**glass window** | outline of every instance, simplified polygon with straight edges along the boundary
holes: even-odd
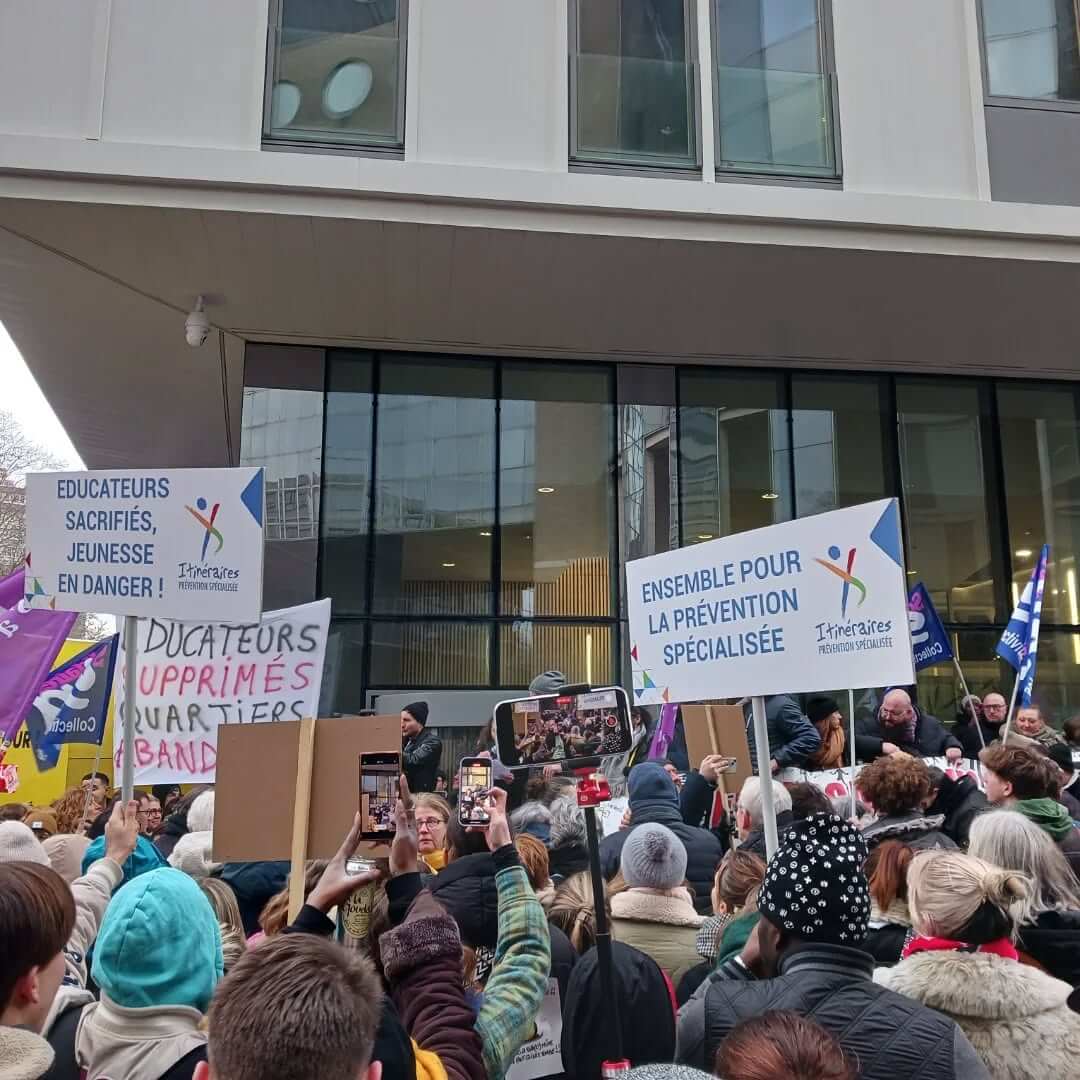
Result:
[[[883,398],[881,379],[797,374],[792,377],[792,435],[796,491],[795,500],[797,516],[802,517],[879,499],[894,493],[886,480],[884,438],[889,426]]]
[[[1070,0],[983,0],[982,19],[987,70],[987,85],[991,95],[1050,100],[1080,100],[1080,58],[1078,54],[1077,6]]]
[[[594,686],[612,685],[616,678],[613,660],[613,629],[609,626],[556,625],[529,621],[521,621],[500,626],[500,662],[499,685],[511,687],[527,687],[533,678],[544,671],[556,670],[564,672],[570,684],[587,682]]]
[[[831,77],[827,65],[820,0],[713,0],[716,77],[717,168],[739,171],[835,176],[836,170],[832,124]]]
[[[1078,592],[1080,541],[1080,420],[1073,388],[1019,383],[997,383],[999,423],[1013,578],[1011,591],[1019,595],[1029,580],[1043,542],[1051,547],[1044,593],[1042,622],[1080,624]]]
[[[321,542],[321,579],[324,592],[333,597],[335,614],[365,614],[367,603],[373,402],[372,386],[373,361],[370,355],[332,352],[328,360],[325,429],[325,453],[326,469]]]
[[[1011,693],[1014,673],[995,653],[1001,631],[963,630],[949,633],[954,652],[961,667],[970,692],[981,697],[992,691],[1001,692],[1008,701]],[[924,668],[917,675],[917,694],[920,707],[944,722],[949,723],[957,718],[963,693],[952,662]],[[1038,655],[1042,660],[1042,638]]]
[[[1080,634],[1042,630],[1039,640],[1034,700],[1038,702],[1050,724],[1060,730],[1064,721],[1080,712]],[[1011,692],[1012,680],[1012,670],[1010,667],[1007,686]]]
[[[318,489],[322,468],[323,396],[321,390],[284,389],[275,387],[246,386],[244,392],[241,434],[240,464],[264,466],[266,479],[266,515],[263,604],[267,610],[315,600],[319,519],[319,498],[309,498],[302,512],[297,500],[297,486],[302,480],[308,490]],[[321,386],[322,371],[317,374]]]
[[[403,146],[403,63],[405,30],[404,3],[394,0],[281,0],[271,6],[272,27],[271,46],[272,77],[269,81],[266,134],[273,139],[338,144]]]
[[[331,620],[320,696],[319,715],[325,717],[338,713],[345,714],[354,713],[366,707],[362,677],[363,667],[363,649],[366,630],[364,622]]]
[[[375,509],[376,549],[373,611],[381,613],[471,615],[492,614],[493,536],[495,525],[495,364],[483,361],[386,355],[381,361],[377,428]]]
[[[665,167],[695,167],[698,163],[693,55],[692,12],[689,0],[576,0],[577,55],[572,59],[574,129],[572,158],[579,161]]]
[[[531,364],[505,363],[503,370],[500,443],[501,613],[517,615],[611,615],[611,568],[614,499],[612,378],[610,369],[582,364]]]
[[[992,524],[987,503],[982,444],[986,419],[981,404],[977,385],[952,383],[944,379],[896,380],[901,463],[909,545],[907,559],[911,581],[923,580],[945,622],[991,622],[996,612],[990,531]]]
[[[793,516],[788,419],[787,410],[781,407],[781,382],[776,376],[743,376],[723,371],[686,369],[680,371],[679,447],[682,502],[683,544],[688,545],[788,520]]]
[[[414,622],[374,622],[370,624],[371,652],[371,685],[376,686],[397,686],[408,687],[441,686],[473,687],[488,686],[490,681],[490,623],[453,623],[418,621]]]

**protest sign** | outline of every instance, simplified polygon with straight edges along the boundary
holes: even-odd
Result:
[[[225,726],[220,731],[213,850],[215,861],[260,861],[290,859],[297,814],[306,814],[306,858],[331,858],[339,848],[359,808],[359,760],[362,753],[401,752],[400,714],[383,716],[318,718],[314,724],[313,752],[310,762],[310,799],[304,806],[297,806],[297,782],[301,740],[301,722]],[[385,843],[362,841],[356,854],[369,858],[387,857],[389,848]]]
[[[908,599],[908,616],[912,642],[914,666],[917,672],[925,667],[952,660],[954,656],[949,638],[935,609],[928,591],[920,581],[911,589]]]
[[[219,727],[224,726],[290,720],[316,715],[332,601],[325,600],[265,614],[260,622],[244,624],[174,622],[156,619],[139,620],[137,645],[138,697],[132,737],[135,783],[214,783]],[[114,765],[120,769],[123,755],[122,725],[117,728]],[[120,684],[127,683],[127,647],[121,651]],[[119,714],[122,720],[127,706],[122,694]]]
[[[263,469],[257,468],[28,473],[26,482],[28,570],[24,587],[30,607],[179,619],[254,620],[261,612],[263,556]]]
[[[561,1075],[563,1071],[561,1052],[562,1022],[559,988],[556,978],[549,978],[547,991],[540,1005],[536,1020],[535,1036],[521,1046],[506,1071],[507,1080],[530,1080]]]
[[[852,774],[857,785],[857,776],[865,766],[861,764],[855,766],[853,774],[850,766],[820,771],[813,771],[791,768],[780,770],[773,778],[786,785],[798,783],[812,783],[823,791],[830,798],[839,797],[848,798],[851,792]],[[970,775],[981,791],[984,787],[979,762],[974,759],[954,761],[941,757],[922,759],[928,767],[936,767],[954,780]]]
[[[898,504],[893,498],[772,526],[633,561],[626,566],[634,696],[639,704],[818,691],[840,686],[908,685],[914,681]]]

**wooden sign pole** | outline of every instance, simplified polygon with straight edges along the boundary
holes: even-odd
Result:
[[[308,843],[311,786],[315,739],[315,718],[307,717],[300,720],[300,729],[292,828],[288,918],[290,923],[296,919],[305,899],[306,858]]]

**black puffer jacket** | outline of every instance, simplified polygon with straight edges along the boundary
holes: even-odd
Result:
[[[447,910],[457,923],[464,944],[474,947],[485,946],[494,950],[498,937],[498,897],[495,879],[496,867],[491,853],[477,853],[457,858],[436,875],[425,877],[424,883]]]
[[[414,737],[403,742],[402,755],[402,767],[412,793],[429,792],[434,791],[442,754],[442,741],[434,731],[425,727],[421,732]]]
[[[687,853],[686,875],[695,893],[695,907],[699,913],[711,913],[711,892],[715,871],[724,853],[718,839],[710,831],[684,824],[675,787],[668,773],[657,762],[645,762],[631,770],[628,780],[631,827],[606,836],[600,843],[601,868],[605,879],[610,880],[619,871],[622,849],[627,838],[637,826],[651,822],[665,825],[682,841]]]
[[[859,950],[830,945],[804,945],[782,956],[779,976],[765,980],[712,977],[704,989],[679,1012],[677,1062],[709,1071],[719,1046],[735,1024],[773,1010],[789,1010],[812,1019],[836,1036],[850,1060],[858,1061],[861,1080],[988,1080],[988,1073],[957,1024],[941,1014],[873,982],[873,957]]]
[[[770,756],[782,768],[807,768],[807,759],[821,748],[821,736],[817,729],[803,713],[796,700],[789,695],[774,695],[765,698],[766,723],[769,742]],[[756,743],[752,715],[752,704],[748,703],[743,706],[752,770],[757,773]]]
[[[945,815],[941,830],[958,845],[967,849],[971,824],[977,815],[989,809],[989,803],[972,776],[966,775],[954,780],[946,775],[932,805],[927,810],[928,815]]]
[[[955,850],[958,845],[943,831],[944,815],[925,815],[917,811],[906,814],[882,817],[862,828],[862,834],[870,850],[888,840],[898,840],[917,851],[935,849]]]
[[[1026,925],[1021,928],[1017,947],[1037,962],[1051,975],[1075,987],[1080,987],[1080,911],[1058,912],[1051,911],[1040,914],[1033,925]]]
[[[912,741],[896,742],[902,737],[897,731],[887,730],[876,715],[863,717],[856,722],[855,743],[858,761],[869,762],[882,755],[883,742],[891,742],[901,750],[914,756],[927,757],[942,757],[949,748],[964,750],[959,740],[951,734],[935,716],[917,710],[916,727]]]

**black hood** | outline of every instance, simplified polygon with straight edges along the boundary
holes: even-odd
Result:
[[[464,856],[454,860],[435,876],[425,878],[424,883],[457,922],[464,944],[474,947],[486,946],[495,949],[498,936],[498,902],[494,859],[490,853],[485,852]]]
[[[974,791],[979,789],[973,777],[966,775],[954,780],[945,774],[934,802],[926,812],[931,815],[947,815],[951,813]]]
[[[670,1062],[674,1059],[676,1030],[674,1007],[667,979],[653,959],[628,945],[615,941],[611,944],[614,992],[619,1004],[618,1014],[622,1040],[622,1054],[636,1066],[659,1062]],[[563,1008],[562,1057],[565,1073],[570,1080],[596,1080],[601,1074],[602,1062],[614,1058],[613,1032],[614,1013],[603,992],[596,947],[581,956],[571,974]]]

